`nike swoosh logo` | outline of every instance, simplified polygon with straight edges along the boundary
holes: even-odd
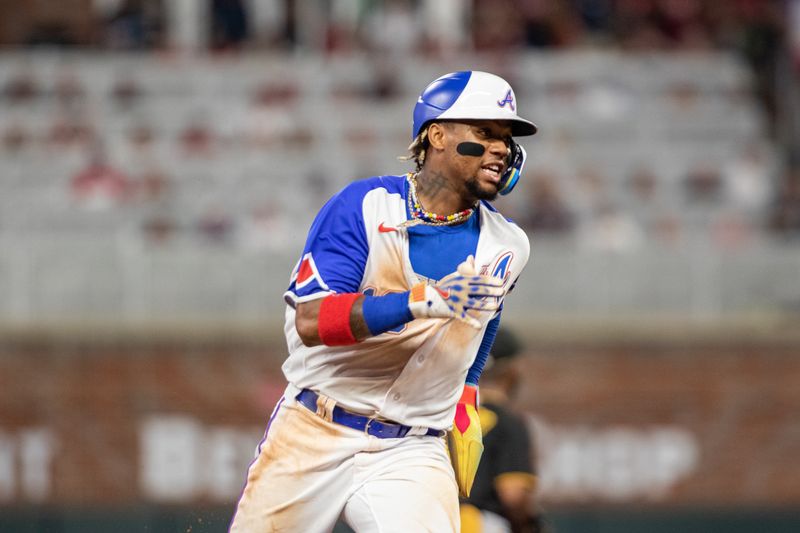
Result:
[[[448,299],[450,295],[450,291],[448,290],[446,291],[438,287],[434,287],[434,288],[444,299]]]
[[[384,226],[383,222],[379,225],[378,230],[379,232],[383,233],[394,232],[398,232],[397,228]]]

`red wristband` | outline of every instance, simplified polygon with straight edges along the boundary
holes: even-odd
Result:
[[[354,344],[358,342],[352,332],[350,324],[350,316],[352,307],[361,294],[355,293],[347,293],[345,294],[333,294],[326,297],[322,300],[318,318],[318,331],[321,341],[328,346],[345,346]]]

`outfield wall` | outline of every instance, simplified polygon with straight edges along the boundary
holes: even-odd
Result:
[[[231,510],[241,488],[246,467],[284,383],[278,369],[285,353],[279,337],[268,335],[140,335],[82,337],[6,334],[0,346],[0,514],[0,530],[31,523],[32,531],[62,531],[32,525],[44,516],[65,529],[78,508],[90,511],[82,516],[112,517],[135,524],[139,521],[158,531],[177,516],[193,520],[194,532],[218,522]],[[560,531],[590,531],[592,526],[637,512],[640,519],[686,515],[688,531],[694,520],[742,516],[791,524],[792,509],[800,509],[800,437],[797,414],[800,403],[800,344],[784,339],[725,342],[720,336],[653,339],[594,339],[576,333],[571,341],[552,337],[529,343],[522,364],[525,373],[517,403],[535,437],[540,478],[539,504],[564,525]]]

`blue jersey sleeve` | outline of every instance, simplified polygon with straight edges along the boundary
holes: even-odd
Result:
[[[478,385],[479,380],[489,356],[500,324],[500,312],[488,323],[479,349],[475,359],[467,374],[466,383],[470,385]]]
[[[293,272],[285,298],[290,305],[315,299],[330,293],[349,293],[358,292],[362,280],[368,254],[368,242],[364,226],[362,205],[364,194],[363,187],[350,185],[334,196],[323,206],[311,226],[301,258]]]

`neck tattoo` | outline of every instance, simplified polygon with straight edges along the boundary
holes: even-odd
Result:
[[[441,215],[427,211],[423,208],[418,198],[417,191],[418,187],[415,174],[408,173],[407,180],[409,185],[408,202],[408,208],[412,218],[401,225],[406,227],[421,224],[436,226],[446,226],[458,224],[464,222],[475,212],[476,206],[448,215]]]

